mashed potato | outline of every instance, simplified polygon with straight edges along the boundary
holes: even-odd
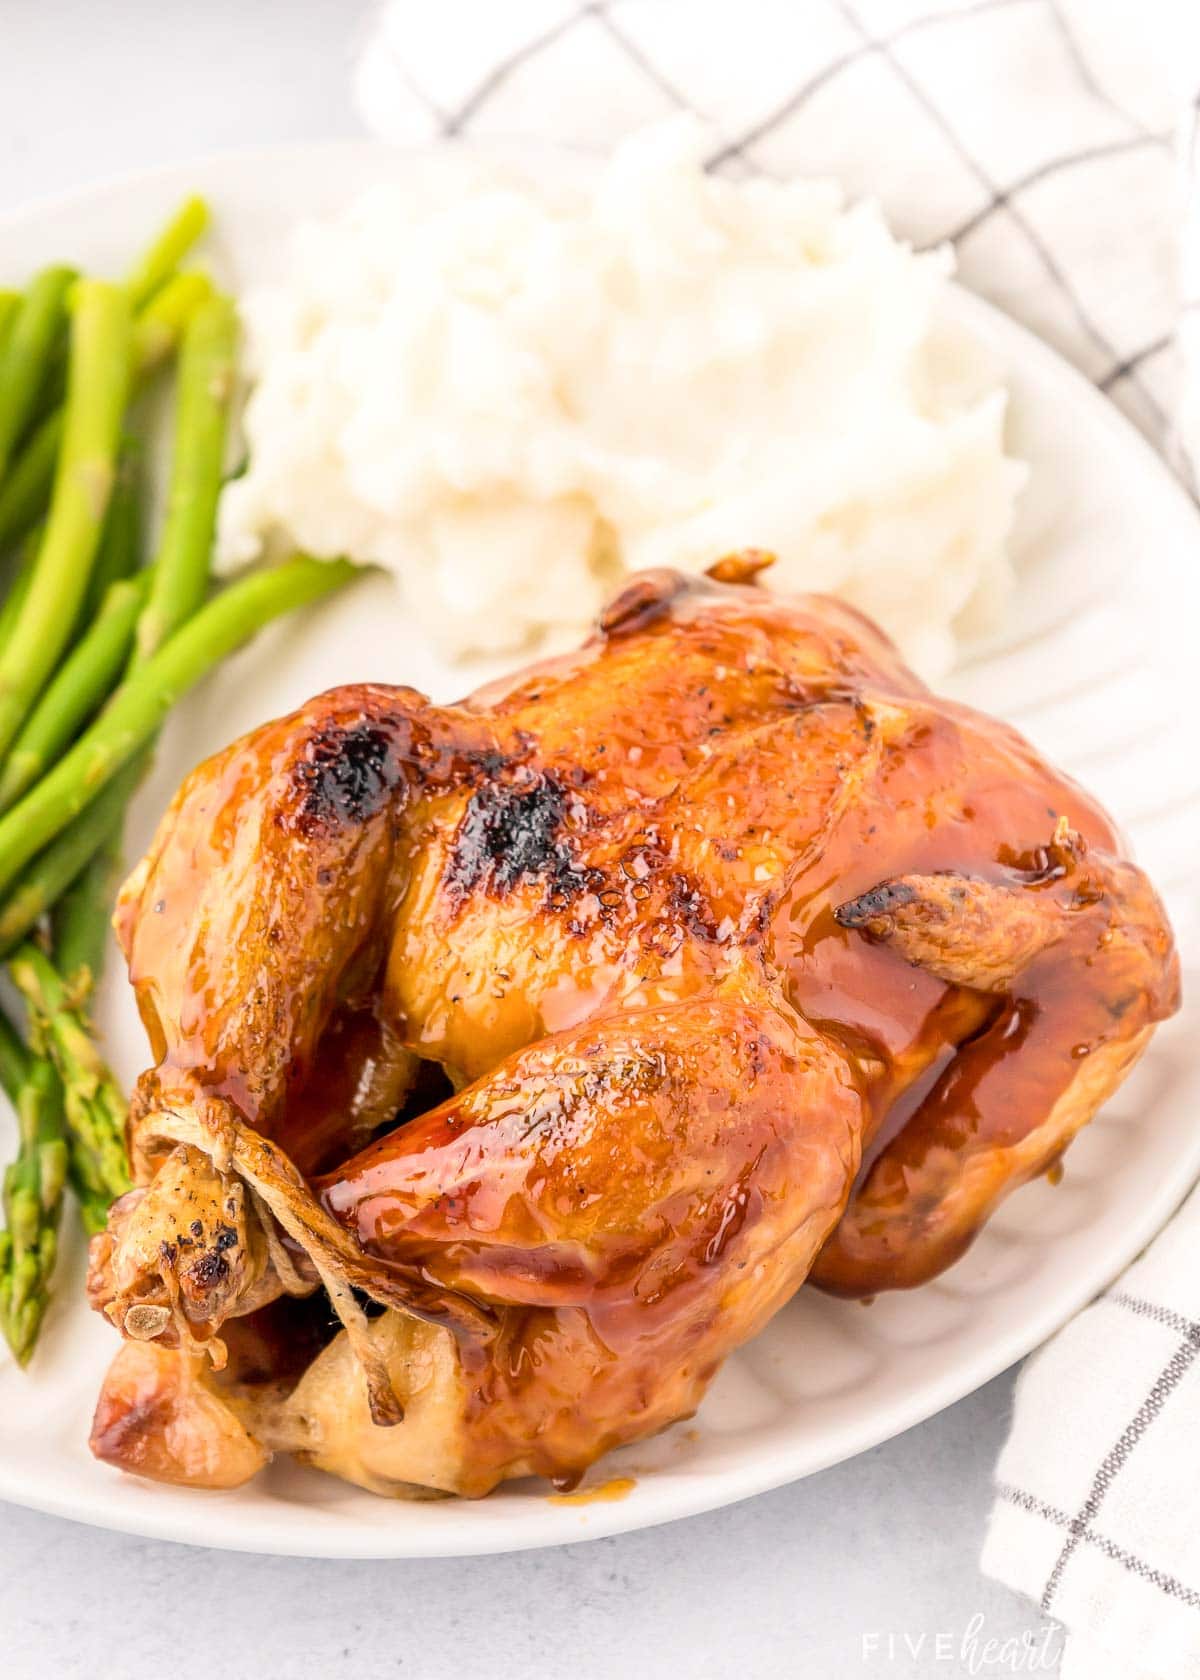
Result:
[[[297,229],[285,279],[250,296],[244,304],[253,390],[244,415],[250,468],[223,494],[220,553],[226,569],[282,542],[380,564],[395,573],[410,607],[448,652],[497,651],[577,633],[623,570],[663,564],[698,570],[729,549],[751,545],[777,552],[770,588],[830,590],[871,612],[929,676],[952,662],[955,627],[996,612],[1009,580],[1005,545],[1023,469],[1003,455],[1004,392],[977,348],[948,339],[936,320],[951,261],[948,254],[916,255],[892,238],[875,206],[847,208],[829,183],[729,183],[701,172],[702,132],[689,122],[669,122],[625,143],[588,190],[538,190],[516,173],[468,159],[365,195],[334,220]]]

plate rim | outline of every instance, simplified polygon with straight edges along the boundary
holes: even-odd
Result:
[[[111,1532],[255,1555],[356,1559],[385,1559],[483,1556],[586,1541],[651,1527],[716,1510],[795,1482],[858,1455],[936,1416],[1024,1358],[1105,1290],[1157,1233],[1187,1196],[1200,1172],[1200,1130],[1191,1149],[1177,1158],[1179,1165],[1141,1205],[1103,1267],[1082,1270],[1073,1288],[1056,1291],[1049,1306],[1032,1314],[965,1365],[954,1365],[886,1414],[884,1430],[866,1420],[829,1433],[826,1449],[815,1458],[800,1445],[781,1444],[762,1460],[657,1483],[655,1507],[644,1512],[630,1504],[580,1506],[575,1527],[558,1519],[559,1511],[549,1506],[519,1528],[482,1525],[466,1544],[456,1530],[427,1530],[409,1523],[367,1531],[361,1524],[308,1534],[299,1511],[278,1522],[272,1540],[240,1535],[237,1518],[199,1535],[186,1531],[173,1507],[123,1505],[85,1487],[76,1498],[43,1493],[0,1460],[0,1500]],[[188,190],[188,175],[235,167],[254,172],[315,156],[413,161],[454,150],[531,164],[550,158],[585,166],[604,154],[590,148],[523,142],[474,142],[439,139],[409,146],[350,136],[214,149],[184,160],[111,173],[86,184],[43,194],[0,212],[0,236],[42,217],[63,215],[103,197],[161,189]],[[1088,406],[1097,424],[1153,478],[1200,538],[1200,510],[1158,450],[1086,376],[1043,338],[955,280],[950,284],[951,316],[978,334],[1011,363],[1031,364]],[[196,1501],[219,1497],[192,1489]]]

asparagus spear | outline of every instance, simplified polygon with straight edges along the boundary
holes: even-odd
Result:
[[[34,927],[51,904],[54,918],[52,946],[56,966],[76,995],[86,998],[100,975],[111,910],[122,871],[121,840],[125,805],[138,780],[136,763],[119,774],[95,803],[52,846],[35,879],[24,881],[0,915],[8,918],[7,933],[0,933],[0,952],[9,950]],[[134,439],[126,441],[114,493],[81,622],[90,623],[109,588],[138,570],[141,543],[140,450]],[[97,826],[108,813],[112,830],[104,841]],[[82,852],[70,831],[81,824]],[[123,665],[128,646],[118,657]],[[94,846],[96,854],[83,863]]]
[[[97,616],[48,684],[17,738],[0,773],[0,813],[8,809],[31,787],[67,746],[81,725],[101,706],[126,662],[148,591],[149,573],[118,581],[111,585]]]
[[[61,894],[53,893],[53,952],[56,965],[75,995],[87,999],[101,973],[111,911],[122,869],[121,842],[125,804],[135,785],[136,761],[108,785],[116,790],[109,836]],[[108,587],[138,570],[141,548],[140,449],[131,439],[124,451],[100,553],[94,569],[92,587]],[[70,830],[61,837],[68,845],[58,847],[61,859],[70,848]],[[104,794],[78,821],[88,818],[105,799]],[[83,622],[91,621],[90,600],[83,608]],[[13,936],[20,937],[31,928],[36,916]]]
[[[93,861],[119,834],[125,809],[140,780],[144,766],[139,756],[122,768],[87,807],[45,848],[20,878],[0,910],[0,959],[10,953],[69,891],[73,900],[76,885],[83,892],[83,874]]]
[[[78,1155],[69,1145],[69,1158],[68,1171],[69,1181],[76,1198],[80,1219],[86,1235],[90,1237],[104,1231],[107,1227],[112,1198],[102,1189],[91,1188],[80,1176]]]
[[[21,301],[21,293],[9,288],[0,288],[0,353],[2,353],[7,340],[7,336]]]
[[[83,1016],[53,964],[38,947],[28,942],[20,947],[9,963],[9,973],[22,994],[60,1078],[64,1094],[64,1115],[74,1145],[111,1201],[131,1187],[124,1138],[127,1102],[100,1056]]]
[[[199,196],[192,196],[183,203],[149,248],[135,264],[126,278],[125,288],[134,306],[139,307],[150,299],[171,277],[184,257],[205,231],[209,222],[209,207]]]
[[[121,867],[121,812],[111,822],[108,836],[66,892],[54,904],[52,935],[53,962],[69,997],[73,999],[90,1036],[95,1037],[88,1009],[102,969],[109,928],[109,921]],[[97,1165],[75,1135],[71,1136],[70,1175],[85,1230],[89,1236],[105,1229],[112,1198],[110,1186],[105,1183]],[[118,789],[122,812],[126,795]],[[123,1101],[120,1107],[121,1120],[127,1112]],[[128,1162],[122,1146],[122,1159]],[[120,775],[110,787],[121,781]]]
[[[39,423],[15,458],[0,491],[0,551],[21,535],[44,513],[49,498],[63,432],[64,412],[59,407]],[[134,380],[143,382],[173,351],[191,311],[212,292],[211,282],[203,274],[186,272],[169,281],[139,314],[133,329]]]
[[[44,269],[30,284],[9,327],[0,359],[0,481],[4,478],[10,456],[32,414],[47,372],[55,340],[66,318],[66,295],[76,276],[73,270],[62,265]]]
[[[238,580],[209,602],[147,661],[128,676],[99,717],[49,773],[0,821],[0,892],[6,892],[25,865],[84,809],[100,789],[152,738],[174,703],[199,679],[275,617],[316,600],[349,582],[356,568],[344,560],[322,562],[299,555],[277,567]]]
[[[120,426],[129,388],[131,320],[127,301],[120,289],[99,280],[79,281],[73,298],[70,362],[63,431],[49,516],[29,589],[10,639],[0,651],[0,758],[7,752],[33,700],[57,661],[75,623],[102,530],[113,481]]]
[[[185,329],[179,356],[174,458],[164,529],[155,564],[150,596],[137,627],[138,660],[147,658],[204,603],[221,480],[228,415],[233,390],[237,321],[231,301],[216,295],[196,309]]]
[[[49,1299],[49,1287],[56,1262],[63,1189],[68,1169],[62,1091],[54,1065],[43,1057],[32,1061],[6,1018],[0,1016],[0,1079],[16,1110],[20,1142],[16,1158],[5,1171],[2,1200],[7,1228],[0,1232],[0,1327],[20,1364],[26,1364],[31,1356]]]
[[[68,1156],[67,1175],[76,1197],[85,1231],[90,1235],[104,1229],[112,1197],[96,1162],[66,1130],[62,1090],[53,1061],[39,1041],[29,1054],[11,1029],[4,1035],[8,1022],[0,1017],[0,1081],[19,1112],[22,1087],[39,1064],[43,1070],[32,1083],[53,1093],[54,1103],[52,1116],[64,1138]],[[6,1269],[4,1233],[0,1232],[0,1276]],[[35,1026],[35,1034],[40,1042],[42,1035]]]
[[[37,426],[13,463],[0,491],[0,550],[7,548],[33,526],[46,511],[63,433],[64,414],[62,409],[57,409]]]
[[[28,1075],[30,1068],[30,1057],[19,1035],[7,1016],[0,1012],[0,1086],[15,1108],[20,1090]]]
[[[8,592],[0,608],[0,647],[2,647],[12,634],[31,582],[40,540],[40,532],[34,532],[26,542],[22,556],[11,581]]]
[[[52,1059],[38,1047],[29,1053],[6,1018],[0,1015],[0,1082],[17,1112],[20,1125],[23,1107],[30,1104],[40,1115],[38,1127],[21,1125],[22,1139],[36,1130],[53,1138],[53,1127],[63,1139],[67,1154],[67,1175],[78,1202],[85,1229],[89,1235],[105,1228],[111,1197],[93,1160],[73,1144],[74,1140],[66,1133],[61,1084]],[[13,1232],[0,1230],[0,1301],[4,1300],[4,1279],[13,1262]],[[42,1295],[44,1300],[49,1273],[42,1277]],[[32,1087],[28,1095],[22,1096],[27,1086]]]
[[[135,379],[143,379],[156,370],[175,349],[189,320],[196,310],[213,292],[212,282],[203,272],[185,271],[173,277],[136,316],[134,332]]]
[[[54,966],[91,1032],[90,1016],[85,1014],[102,970],[109,929],[109,921],[121,870],[122,815],[127,794],[120,792],[118,805],[107,836],[67,891],[54,905],[52,946]],[[85,1229],[91,1235],[105,1228],[112,1198],[87,1154],[76,1143],[71,1155],[71,1176]],[[119,777],[109,787],[118,785]]]
[[[204,231],[209,219],[208,206],[195,196],[183,204],[127,276],[124,290],[138,314],[135,335],[135,369],[144,376],[173,350],[188,314],[212,287],[204,275],[173,271]],[[62,409],[57,408],[42,420],[15,460],[0,491],[0,551],[21,534],[43,513],[50,493],[63,425]],[[4,339],[5,296],[18,295],[0,293],[0,346]]]
[[[202,604],[207,584],[229,409],[235,372],[236,316],[228,299],[214,297],[195,306],[186,326],[180,355],[172,479],[164,528],[154,569],[152,593],[138,621],[134,666],[156,651],[166,637]],[[99,837],[96,854],[73,882],[56,917],[56,958],[61,973],[82,975],[88,986],[100,972],[108,912],[119,867],[125,798],[112,808],[110,832]],[[147,748],[121,774],[122,785],[131,794],[148,759]],[[84,811],[80,836],[87,837],[95,826]],[[55,864],[54,847],[41,870]],[[0,777],[0,810],[6,806]],[[68,829],[66,835],[68,851],[75,838]]]
[[[54,904],[52,919],[52,946],[54,963],[72,995],[87,1004],[102,973],[112,911],[122,876],[121,821],[114,822],[111,832],[67,890]]]
[[[119,864],[119,839],[125,807],[140,778],[137,765],[127,766],[35,862],[0,911],[0,956],[10,953],[53,907],[56,918],[54,948],[62,972],[72,986],[79,986],[83,952],[93,950],[92,923],[98,920],[102,925],[101,950]],[[120,579],[138,567],[140,543],[140,451],[135,441],[126,440],[100,550],[95,563],[89,594],[81,615],[85,623],[92,617],[91,595],[99,585]],[[0,647],[8,633],[30,568],[26,564],[0,610]],[[187,287],[190,308],[212,290],[202,276],[181,275],[164,288],[151,307],[165,303],[182,281],[202,280],[202,288]],[[88,1224],[90,1207],[95,1213],[96,1187],[89,1203],[86,1185],[73,1183]],[[87,964],[90,982],[99,977],[100,963],[95,955]],[[102,1228],[107,1201],[101,1197],[97,1228]]]
[[[45,1120],[36,1127],[24,1125],[22,1132],[52,1134],[51,1127],[64,1131],[63,1095],[53,1062],[38,1049],[36,1062],[26,1050],[5,1016],[0,1015],[0,1082],[20,1116],[23,1104],[30,1105],[40,1114],[45,1108]],[[112,1198],[95,1161],[66,1135],[68,1154],[68,1175],[78,1203],[84,1228],[89,1235],[104,1229]],[[13,1262],[12,1231],[0,1231],[0,1301],[4,1296],[4,1278]],[[43,1300],[49,1272],[45,1272],[41,1280]],[[22,1089],[31,1080],[30,1093],[22,1099]],[[40,1063],[42,1071],[32,1080],[33,1068]],[[73,957],[87,958],[87,953],[79,949]],[[102,941],[106,930],[102,927],[100,937]]]
[[[141,561],[141,449],[136,439],[126,438],[122,444],[115,481],[103,532],[79,618],[81,627],[90,624],[101,607],[111,585],[137,571]]]

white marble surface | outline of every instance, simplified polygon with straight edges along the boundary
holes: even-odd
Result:
[[[294,1680],[343,1672],[359,1680],[398,1676],[542,1680],[542,1676],[706,1677],[942,1676],[1011,1672],[1011,1663],[983,1661],[985,1641],[1029,1634],[1037,1641],[1036,1672],[1054,1673],[1057,1640],[1034,1608],[979,1575],[976,1565],[992,1464],[1004,1437],[1011,1394],[1011,1373],[910,1434],[799,1485],[671,1527],[554,1551],[466,1561],[384,1564],[250,1558],[129,1539],[0,1505],[0,1674],[7,1680],[109,1676],[138,1680],[181,1671]],[[214,0],[170,5],[154,0],[1,0],[0,22],[0,213],[33,198],[141,166],[254,143],[358,134],[348,71],[369,6],[361,0]]]

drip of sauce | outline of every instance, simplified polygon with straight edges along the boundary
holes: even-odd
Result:
[[[550,1503],[565,1505],[617,1502],[626,1498],[637,1485],[635,1477],[613,1477],[596,1485],[571,1492],[554,1493],[548,1497]]]

